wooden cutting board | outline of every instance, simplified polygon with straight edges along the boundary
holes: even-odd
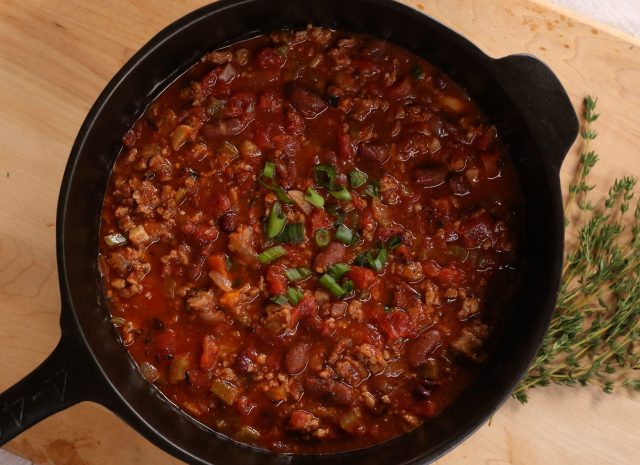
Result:
[[[58,189],[70,148],[87,111],[108,81],[132,54],[164,26],[206,2],[198,0],[157,1],[0,0],[0,353],[0,390],[6,389],[41,362],[58,341],[59,294],[55,261],[55,218]],[[578,109],[586,92],[598,96],[602,118],[597,122],[598,138],[595,145],[602,157],[593,178],[602,189],[615,177],[640,173],[640,42],[542,3],[525,0],[425,0],[411,4],[468,37],[492,57],[528,51],[544,60],[558,74]],[[533,393],[527,407],[509,400],[485,427],[437,463],[441,465],[480,464],[493,465],[640,464],[640,395],[620,392],[607,396],[594,389],[547,388]],[[9,443],[5,448],[38,464],[75,465],[101,465],[176,464],[180,462],[156,448],[105,409],[86,402],[51,417]],[[578,147],[574,147],[563,167],[565,185],[575,163]]]

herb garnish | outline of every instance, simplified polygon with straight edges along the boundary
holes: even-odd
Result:
[[[565,208],[565,224],[578,231],[577,243],[567,246],[566,256],[556,310],[542,346],[528,372],[512,394],[519,402],[526,403],[528,399],[527,391],[532,388],[556,384],[568,386],[583,385],[597,385],[606,393],[610,393],[618,386],[625,386],[640,391],[640,377],[634,377],[633,371],[640,370],[640,203],[636,200],[633,214],[628,213],[636,184],[636,177],[625,177],[615,180],[603,202],[594,206],[588,197],[594,186],[587,183],[587,176],[599,159],[590,143],[598,136],[592,125],[600,115],[595,112],[597,100],[587,96],[584,102],[584,122],[580,135],[584,143],[574,182],[569,187],[569,194]]]

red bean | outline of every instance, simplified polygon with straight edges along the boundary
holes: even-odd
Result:
[[[406,355],[407,360],[410,366],[416,368],[425,365],[427,362],[427,357],[441,344],[441,336],[439,332],[435,330],[428,330],[407,344]]]
[[[227,212],[223,214],[220,218],[219,222],[220,228],[223,232],[227,233],[231,233],[235,231],[236,227],[236,216],[235,212],[231,211],[227,211]]]
[[[328,105],[319,95],[298,85],[290,85],[287,90],[287,96],[291,104],[306,118],[314,118],[327,109]]]
[[[431,168],[420,168],[416,170],[416,183],[421,186],[427,188],[431,188],[436,187],[444,183],[448,172],[447,166],[438,166]]]
[[[389,157],[389,148],[387,145],[369,144],[363,144],[360,148],[359,155],[363,157],[377,162],[381,164],[385,162]]]
[[[291,346],[286,352],[284,361],[285,367],[289,373],[293,375],[301,373],[306,367],[308,362],[309,344],[302,342],[298,342]]]
[[[346,251],[345,246],[336,242],[332,242],[325,250],[317,255],[314,261],[314,269],[319,272],[325,271],[328,266],[341,262],[344,258]]]

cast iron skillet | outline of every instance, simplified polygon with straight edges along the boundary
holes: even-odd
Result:
[[[349,463],[353,465],[427,463],[439,457],[473,432],[502,404],[524,372],[536,352],[550,320],[556,299],[563,254],[563,218],[558,171],[565,155],[577,135],[578,122],[567,95],[556,77],[544,64],[531,56],[515,55],[493,60],[458,34],[418,12],[394,2],[379,0],[224,0],[191,13],[160,32],[117,73],[92,107],[74,143],[62,182],[57,212],[57,254],[62,306],[61,319],[62,338],[53,353],[27,377],[0,395],[0,445],[53,413],[86,399],[106,406],[158,446],[181,459],[194,464],[328,464]],[[470,387],[443,413],[421,427],[384,444],[346,453],[323,455],[279,455],[240,444],[214,432],[182,413],[140,375],[110,322],[103,297],[97,262],[100,210],[109,175],[121,146],[121,136],[163,88],[207,51],[261,32],[287,27],[301,28],[310,23],[386,38],[419,55],[446,72],[466,90],[495,124],[510,148],[525,198],[526,222],[524,257],[527,265],[523,285],[495,354]]]

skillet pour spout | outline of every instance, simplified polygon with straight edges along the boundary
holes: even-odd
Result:
[[[131,58],[107,85],[89,112],[72,148],[60,190],[57,220],[57,260],[63,306],[61,316],[62,340],[49,358],[24,379],[0,395],[0,446],[50,414],[84,400],[100,403],[116,413],[156,445],[184,461],[195,464],[353,464],[429,464],[465,439],[487,420],[508,397],[537,352],[554,310],[563,257],[564,224],[558,171],[566,153],[578,134],[578,121],[565,90],[548,67],[533,57],[519,54],[493,60],[467,40],[436,21],[402,4],[381,0],[317,0],[301,2],[292,0],[223,0],[194,11],[164,29]],[[160,91],[206,52],[256,34],[284,28],[303,28],[309,23],[376,36],[395,43],[427,60],[457,81],[497,127],[510,152],[521,186],[526,214],[523,257],[527,269],[505,332],[497,343],[495,353],[469,387],[445,411],[417,429],[382,444],[355,451],[322,455],[278,454],[243,445],[212,431],[183,413],[142,377],[113,329],[103,294],[97,260],[101,205],[110,173],[122,145],[120,138]]]

